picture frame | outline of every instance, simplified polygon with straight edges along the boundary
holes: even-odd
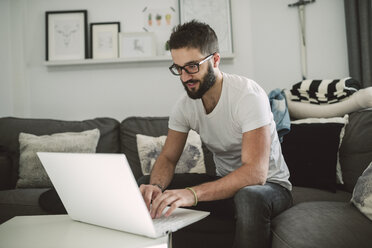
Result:
[[[91,41],[90,45],[91,49],[91,59],[103,59],[118,58],[119,54],[119,47],[118,42],[119,38],[118,35],[120,31],[120,22],[99,22],[95,23],[90,24]]]
[[[45,12],[46,36],[46,61],[67,60],[76,60],[88,58],[88,48],[87,44],[88,39],[87,22],[87,10],[68,10],[66,11],[49,11]]]
[[[167,41],[168,41],[173,29],[179,24],[179,12],[178,1],[162,0],[164,1],[151,1],[147,2],[141,12],[143,23],[142,29],[147,32],[153,32],[156,37],[157,55],[169,55],[171,51],[167,50]]]
[[[151,57],[156,56],[156,44],[155,37],[154,33],[150,32],[135,32],[131,33],[119,33],[119,48],[120,58],[128,58],[147,57]]]
[[[180,18],[180,23],[182,24],[193,19],[209,24],[215,31],[219,41],[219,50],[222,55],[229,55],[233,54],[233,47],[231,15],[231,0],[206,0],[202,1],[196,0],[179,0]]]

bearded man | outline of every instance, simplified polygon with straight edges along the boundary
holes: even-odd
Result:
[[[159,218],[167,206],[166,216],[170,216],[177,207],[199,206],[215,215],[219,211],[230,212],[236,219],[234,247],[270,247],[271,238],[270,223],[271,219],[292,205],[291,187],[288,168],[284,160],[268,98],[264,90],[254,81],[244,77],[221,72],[219,68],[220,58],[217,36],[209,25],[194,20],[175,27],[170,37],[169,42],[173,63],[169,68],[172,74],[179,76],[186,92],[175,105],[170,116],[167,139],[160,155],[155,163],[149,180],[143,179],[140,189],[152,217]],[[206,146],[213,154],[217,176],[197,175],[193,175],[193,185],[184,185],[185,187],[174,189],[174,173],[177,162],[181,155],[190,129],[197,132]]]

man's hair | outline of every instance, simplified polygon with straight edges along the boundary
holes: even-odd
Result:
[[[193,20],[184,24],[180,24],[174,28],[172,33],[168,42],[170,49],[189,48],[194,48],[199,49],[201,53],[207,55],[215,52],[219,52],[218,41],[217,37],[213,29],[207,24]]]

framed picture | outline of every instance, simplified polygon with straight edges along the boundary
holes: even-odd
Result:
[[[142,10],[142,15],[143,25],[142,29],[147,32],[153,32],[156,37],[157,55],[163,55],[168,54],[169,50],[167,50],[166,44],[171,34],[172,30],[175,26],[179,24],[179,12],[178,1],[170,0],[164,0],[162,1],[147,1],[146,4]]]
[[[91,55],[93,59],[99,59],[118,58],[119,54],[118,39],[118,35],[120,31],[120,22],[105,22],[101,23],[90,23],[91,39]]]
[[[180,24],[195,19],[202,22],[209,24],[215,31],[219,41],[220,54],[232,54],[233,52],[232,38],[231,11],[231,5],[230,0],[206,0],[202,1],[198,0],[179,0],[180,14]]]
[[[148,32],[138,32],[134,33],[119,33],[120,58],[146,57],[156,56],[156,48],[155,37],[154,33]]]
[[[87,10],[73,10],[69,11],[46,11],[46,61],[65,60],[84,59],[88,57],[87,34]]]

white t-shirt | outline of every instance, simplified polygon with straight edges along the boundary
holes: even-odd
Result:
[[[222,92],[219,100],[213,111],[207,115],[201,99],[191,99],[185,92],[173,108],[169,122],[169,128],[173,130],[186,133],[191,129],[195,130],[199,135],[207,147],[213,154],[217,175],[224,176],[237,169],[242,165],[241,156],[241,146],[243,133],[270,124],[271,136],[271,146],[268,176],[267,181],[277,183],[291,190],[291,185],[289,181],[289,171],[282,155],[281,148],[271,110],[269,100],[264,90],[254,81],[240,76],[223,73],[223,77]]]

